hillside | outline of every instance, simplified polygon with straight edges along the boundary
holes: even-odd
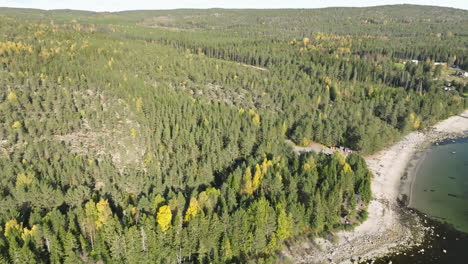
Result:
[[[468,71],[468,11],[446,8],[404,5],[366,8],[332,8],[312,10],[187,10],[104,13],[68,10],[45,11],[41,10],[0,8],[0,192],[0,263],[223,263],[274,262],[284,243],[293,243],[297,237],[312,237],[336,230],[351,229],[366,218],[366,208],[372,197],[370,188],[371,174],[361,156],[379,151],[411,131],[425,128],[440,120],[466,109],[468,89],[462,77],[447,77],[457,66]],[[341,147],[352,150],[353,154],[295,153],[289,141],[305,147],[316,141],[332,149]],[[438,67],[435,62],[447,63]]]

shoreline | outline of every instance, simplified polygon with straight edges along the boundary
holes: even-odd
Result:
[[[399,201],[404,207],[409,208],[413,197],[413,187],[416,180],[419,169],[427,155],[430,147],[434,144],[437,144],[443,141],[458,138],[468,138],[468,109],[459,115],[456,115],[440,122],[424,133],[425,140],[418,145],[411,158],[407,163],[406,169],[401,179],[400,186]],[[456,126],[453,124],[456,123]]]
[[[366,260],[370,261],[400,249],[420,245],[423,241],[426,231],[417,214],[406,208],[409,203],[411,189],[415,179],[414,169],[423,157],[417,155],[433,143],[449,138],[468,137],[468,109],[462,113],[448,118],[422,132],[418,131],[410,133],[393,145],[373,155],[365,157],[368,166],[374,175],[371,185],[373,198],[368,207],[368,219],[351,231],[340,231],[334,234],[334,243],[321,237],[289,247],[283,251],[284,255],[289,257],[294,263],[347,263],[361,262]]]
[[[424,146],[424,148],[419,150],[415,152],[412,159],[409,163],[405,173],[409,177],[406,179],[402,179],[400,185],[400,199],[403,206],[407,208],[414,209],[412,206],[413,194],[413,187],[418,177],[418,173],[420,168],[427,156],[430,151],[429,148],[441,142],[447,141],[451,140],[453,143],[455,139],[468,138],[468,131],[466,131],[465,135],[449,135],[445,137],[434,139],[428,144]]]
[[[404,195],[404,186],[407,185],[408,187],[408,196],[407,201],[405,205],[407,207],[409,207],[414,196],[413,195],[413,188],[417,178],[419,169],[422,164],[423,164],[423,160],[427,157],[427,151],[426,149],[422,151],[422,155],[420,156],[414,157],[412,158],[417,159],[416,164],[413,169],[412,167],[411,169],[411,164],[409,164],[406,174],[410,176],[408,182],[409,180],[409,184],[406,184],[404,180],[402,179],[400,185],[401,183],[401,191],[400,195]],[[414,156],[418,155],[417,154],[416,152],[413,156]]]

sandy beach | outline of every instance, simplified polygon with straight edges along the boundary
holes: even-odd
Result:
[[[351,231],[344,231],[338,232],[332,242],[323,238],[319,238],[292,246],[282,252],[295,263],[351,263],[355,261],[370,260],[402,247],[406,247],[419,244],[424,237],[424,230],[419,223],[419,219],[412,213],[401,206],[398,201],[402,199],[402,194],[407,193],[413,179],[407,177],[406,171],[409,163],[416,152],[428,146],[433,142],[444,138],[468,136],[468,110],[459,115],[453,116],[439,123],[423,132],[413,132],[407,135],[397,143],[382,151],[366,158],[367,163],[374,176],[372,184],[373,199],[370,203],[368,209],[369,217],[365,222]]]

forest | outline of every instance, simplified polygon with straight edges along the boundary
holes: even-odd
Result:
[[[383,149],[412,131],[426,128],[468,108],[468,79],[453,74],[468,70],[468,11],[438,7],[397,5],[365,8],[350,8],[259,10],[228,10],[224,9],[105,12],[0,8],[0,263],[277,263],[284,244],[353,228],[367,218],[366,208],[372,197],[370,185],[372,176],[363,157]],[[353,150],[353,154],[296,153],[293,145],[308,146],[312,141],[331,147],[345,147]]]

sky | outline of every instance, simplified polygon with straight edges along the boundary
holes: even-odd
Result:
[[[29,8],[52,9],[72,9],[96,11],[117,11],[128,10],[151,9],[166,9],[189,8],[213,8],[217,7],[222,8],[319,8],[335,6],[347,7],[352,6],[356,7],[395,4],[412,4],[442,6],[453,7],[468,10],[468,0],[450,0],[446,1],[436,0],[175,0],[80,0],[0,0],[0,7],[16,7]]]

